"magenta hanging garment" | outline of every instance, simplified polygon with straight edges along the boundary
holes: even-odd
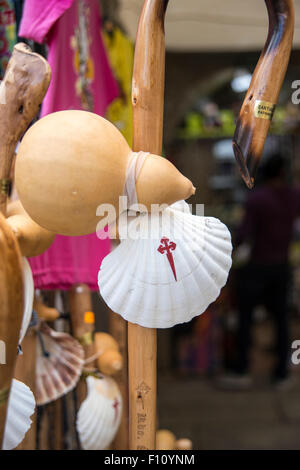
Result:
[[[118,86],[112,74],[101,37],[101,21],[98,0],[26,0],[19,35],[41,43],[45,41],[49,47],[48,58],[52,71],[52,77],[49,89],[43,102],[41,116],[57,111],[69,109],[81,109],[88,110],[103,116],[108,106],[118,95]],[[43,255],[30,259],[36,288],[43,289],[68,289],[75,283],[85,283],[93,290],[98,290],[97,281],[98,271],[102,260],[110,251],[110,239],[100,240],[95,233],[87,236],[75,237],[68,237],[57,235],[53,244]]]

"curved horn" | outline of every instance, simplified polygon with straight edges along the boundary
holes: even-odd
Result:
[[[269,17],[269,30],[267,40],[251,80],[250,86],[243,103],[238,120],[233,140],[233,150],[243,179],[250,190],[254,185],[254,179],[256,170],[259,163],[272,118],[285,75],[291,52],[294,28],[294,5],[293,0],[265,0]]]

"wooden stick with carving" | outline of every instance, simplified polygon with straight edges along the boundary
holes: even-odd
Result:
[[[22,355],[17,356],[14,378],[23,382],[28,386],[34,395],[36,391],[36,370],[34,366],[36,362],[36,351],[37,343],[36,345],[37,338],[36,331],[30,327],[22,342]],[[36,448],[37,415],[35,411],[31,418],[33,421],[22,442],[18,446],[15,450],[35,450]]]
[[[242,106],[238,120],[233,140],[233,148],[242,178],[250,189],[253,187],[256,170],[260,160],[264,145],[285,75],[291,52],[294,28],[294,0],[265,0],[269,17],[269,31],[267,40],[253,75],[250,86]]]
[[[6,208],[7,196],[10,185],[10,172],[16,146],[20,138],[38,111],[43,98],[48,88],[50,80],[50,67],[45,59],[31,51],[29,47],[24,44],[17,44],[14,49],[3,80],[0,86],[0,210],[6,216]],[[1,256],[0,281],[1,290],[0,301],[0,338],[6,346],[6,363],[0,368],[0,449],[2,445],[6,416],[8,397],[16,363],[18,343],[23,311],[23,286],[21,253],[12,230],[1,216],[0,245]]]
[[[14,373],[17,355],[17,350],[23,311],[23,294],[22,263],[21,254],[15,237],[11,229],[6,222],[5,218],[0,213],[0,257],[1,261],[0,268],[0,333],[1,347],[3,344],[4,357],[1,357],[0,364],[0,450],[2,447],[6,417],[7,407],[11,383]]]
[[[165,62],[164,17],[169,0],[145,0],[139,23],[135,51],[132,91],[133,115],[133,150],[138,151],[142,150],[160,154],[162,146]],[[156,367],[157,345],[156,330],[144,328],[129,322],[128,329],[129,404],[130,422],[130,449],[155,449],[156,417],[156,384],[157,378]]]
[[[128,356],[127,335],[127,322],[119,315],[111,311],[110,310],[109,321],[109,332],[117,342],[123,361],[123,367],[114,377],[117,383],[121,393],[123,402],[121,422],[116,436],[111,447],[115,450],[127,450],[129,447],[129,415],[128,392],[128,361],[127,354]]]

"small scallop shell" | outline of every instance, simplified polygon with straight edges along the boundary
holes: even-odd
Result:
[[[211,303],[216,300],[226,282],[231,265],[231,236],[226,226],[217,219],[192,215],[188,209],[188,205],[177,203],[160,213],[141,214],[127,222],[121,217],[119,224],[119,232],[122,241],[119,246],[104,259],[100,268],[98,280],[101,295],[109,307],[128,321],[148,328],[166,328],[188,321],[204,312]]]
[[[32,392],[25,384],[15,379],[13,379],[10,392],[4,436],[2,450],[11,450],[18,446],[23,440],[32,423],[30,418],[33,414],[35,409],[35,400]]]
[[[39,335],[40,339],[37,346],[36,384],[36,397],[38,405],[43,405],[55,400],[67,393],[75,387],[81,375],[84,363],[84,352],[82,347],[79,342],[70,335],[66,333],[57,332],[48,327],[46,323],[42,322],[40,326]]]
[[[118,387],[115,381],[110,377],[105,376],[98,378],[89,375],[87,378],[88,393],[87,397],[83,402],[78,412],[76,425],[81,445],[84,450],[104,450],[111,444],[118,430],[122,413],[122,398]]]
[[[21,343],[25,335],[31,320],[33,308],[34,294],[34,285],[32,273],[30,266],[26,258],[23,256],[23,268],[24,290],[24,308],[23,317],[20,334],[19,343]]]

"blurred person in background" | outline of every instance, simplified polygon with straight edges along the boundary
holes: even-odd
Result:
[[[238,321],[236,349],[236,356],[232,374],[225,375],[220,381],[223,386],[231,388],[248,388],[252,383],[252,378],[248,375],[249,367],[249,354],[251,343],[251,336],[252,318],[255,307],[259,305],[264,305],[270,313],[274,323],[275,331],[275,342],[276,362],[271,381],[280,388],[288,384],[288,367],[290,348],[289,333],[288,292],[290,281],[290,270],[288,257],[290,244],[293,237],[294,222],[300,214],[300,187],[293,186],[288,183],[285,159],[279,154],[275,154],[267,160],[262,169],[263,184],[249,194],[242,223],[238,231],[235,248],[247,243],[250,247],[250,256],[246,265],[238,271],[236,278],[236,291],[238,315]]]

